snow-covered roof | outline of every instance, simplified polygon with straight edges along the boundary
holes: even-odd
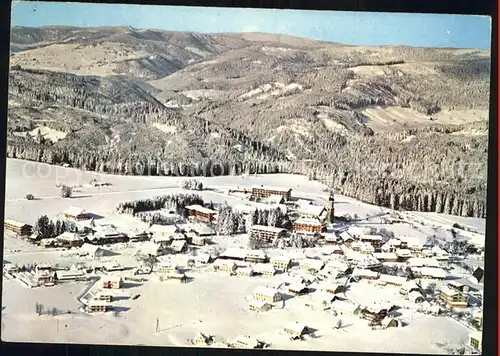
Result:
[[[360,277],[372,277],[377,278],[379,274],[377,272],[366,269],[356,269],[353,271],[353,275]]]
[[[172,234],[176,233],[178,230],[177,226],[175,225],[164,225],[154,224],[147,230],[151,233]]]
[[[71,241],[80,241],[84,239],[78,235],[78,234],[67,231],[65,232],[64,232],[60,235],[56,237],[56,238],[60,240]]]
[[[407,262],[410,266],[415,267],[440,267],[440,266],[439,262],[435,259],[431,258],[419,258],[413,257],[415,258],[409,258]]]
[[[84,276],[84,272],[79,270],[74,271],[76,270],[66,271],[61,270],[56,272],[59,279],[75,278],[76,277]]]
[[[99,236],[104,237],[113,236],[122,235],[117,229],[117,228],[112,225],[105,225],[107,226],[102,226],[98,228],[96,228],[96,235]]]
[[[345,300],[335,300],[332,305],[334,309],[344,311],[353,312],[360,307],[358,306],[360,305],[352,303],[351,301]]]
[[[346,231],[339,233],[339,237],[343,239],[345,241],[350,240],[354,239],[353,238],[350,233]]]
[[[268,303],[260,300],[252,299],[249,302],[249,306],[251,306],[259,309],[263,307],[270,304]]]
[[[322,224],[318,219],[308,218],[300,218],[294,221],[294,225],[305,225],[318,226],[322,226]]]
[[[353,236],[358,236],[368,234],[370,233],[371,229],[367,227],[351,226],[350,226],[347,231]]]
[[[76,216],[84,214],[88,214],[87,213],[83,208],[72,206],[73,207],[69,207],[66,211],[65,209],[64,214],[72,216]]]
[[[101,280],[104,282],[112,282],[110,283],[116,282],[118,283],[122,281],[122,277],[118,276],[109,275],[101,277]]]
[[[406,279],[405,277],[395,276],[384,274],[380,274],[379,276],[379,280],[383,282],[399,285],[403,285],[406,281]]]
[[[282,195],[271,195],[265,199],[266,202],[274,204],[280,204],[283,200],[284,199]]]
[[[449,281],[448,284],[449,285],[455,288],[461,288],[465,286],[463,283],[453,280],[451,281]]]
[[[267,254],[262,250],[247,250],[246,253],[246,257],[262,259],[267,259]]]
[[[375,249],[371,244],[367,243],[363,243],[359,246],[361,251],[368,252],[372,252],[372,254],[375,250]]]
[[[299,206],[298,211],[300,214],[307,215],[311,215],[317,217],[319,217],[325,210],[326,209],[322,206],[314,205],[310,204],[308,205],[303,205]]]
[[[378,235],[360,235],[359,238],[360,240],[375,241],[380,241],[384,238],[382,236]]]
[[[84,243],[79,249],[79,253],[86,253],[93,254],[102,249],[98,246],[86,243]]]
[[[247,255],[247,250],[242,248],[237,248],[229,247],[219,256],[223,257],[232,258],[237,258],[244,259]]]
[[[106,301],[97,299],[90,299],[89,301],[88,299],[87,305],[90,307],[108,307],[109,305]]]
[[[287,230],[282,228],[277,227],[261,225],[252,225],[251,227],[251,231],[263,231],[272,233],[276,233],[277,234]]]
[[[276,263],[274,262],[289,264],[291,262],[291,258],[289,256],[285,256],[281,255],[282,256],[277,256],[271,257],[270,262],[272,263]]]
[[[444,294],[448,296],[453,296],[458,295],[461,293],[455,289],[451,288],[447,286],[443,286],[438,290]]]
[[[306,329],[307,328],[306,325],[303,324],[298,322],[292,322],[294,323],[287,324],[285,327],[285,329],[290,330],[298,334],[302,334]]]
[[[252,267],[254,271],[258,273],[271,272],[275,272],[275,268],[272,264],[264,263],[257,263],[252,266]]]
[[[402,243],[400,239],[394,238],[390,238],[392,239],[389,239],[387,243],[391,246],[397,247],[401,245],[401,243]]]
[[[259,185],[256,185],[252,186],[252,189],[255,189],[271,191],[286,192],[284,193],[291,191],[291,188],[276,187],[264,185],[260,186]]]
[[[313,293],[313,297],[321,301],[331,302],[336,299],[336,296],[334,294],[324,291],[317,291]]]
[[[24,223],[11,219],[5,219],[4,223],[12,226],[19,227],[19,228],[29,224]]]
[[[412,255],[412,251],[408,249],[399,249],[395,252],[397,256],[402,257],[411,257]]]
[[[419,292],[417,291],[413,291],[409,293],[408,296],[409,299],[414,301],[418,298],[420,298],[424,299],[423,295]]]
[[[185,240],[174,240],[170,246],[173,250],[180,250],[184,248],[187,243]]]
[[[238,267],[236,270],[237,273],[246,274],[252,274],[253,272],[253,270],[251,266],[241,266],[243,267]]]
[[[191,210],[206,214],[212,215],[217,214],[217,211],[204,207],[200,205],[191,205],[184,207],[188,210]]]
[[[205,224],[195,224],[191,226],[191,230],[195,232],[199,235],[201,236],[205,236],[214,235],[215,233],[215,231],[207,225]]]
[[[234,268],[236,267],[236,263],[234,262],[235,261],[222,259],[218,259],[212,264],[217,267],[218,266],[228,266]]]
[[[289,291],[299,292],[303,290],[303,289],[307,287],[302,283],[298,283],[297,281],[294,281],[294,283],[291,283],[288,288]]]
[[[377,252],[373,253],[373,256],[378,259],[397,259],[397,255],[395,253],[383,252]]]
[[[423,268],[419,268],[419,270],[420,274],[424,276],[428,276],[436,278],[446,278],[447,274],[445,270],[441,268],[425,267],[421,267]]]
[[[409,290],[415,288],[420,289],[420,287],[413,281],[406,281],[406,282],[402,284],[401,288],[406,289],[404,290]]]
[[[259,341],[256,339],[249,336],[238,336],[233,342],[233,344],[244,345],[245,345],[246,348],[257,348],[259,345]]]
[[[325,264],[324,261],[317,259],[306,258],[302,260],[299,263],[300,266],[305,266],[309,268],[315,269],[319,271],[320,270],[324,267]]]
[[[340,286],[340,284],[332,282],[333,281],[326,281],[320,285],[320,289],[324,291],[332,290],[333,291],[337,290]]]
[[[208,263],[211,257],[211,256],[212,255],[204,253],[206,254],[198,254],[195,259],[201,262]]]
[[[254,294],[265,295],[263,296],[274,297],[276,294],[280,293],[276,290],[265,286],[260,286],[258,287],[257,287],[254,293]]]
[[[140,246],[139,250],[140,252],[152,255],[156,255],[158,251],[161,247],[159,244],[152,242],[146,242]]]

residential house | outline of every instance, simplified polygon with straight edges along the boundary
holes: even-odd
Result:
[[[375,253],[375,248],[372,244],[365,242],[361,242],[359,249],[359,252],[366,255],[373,255],[374,251]]]
[[[299,233],[313,234],[322,232],[326,230],[324,223],[320,222],[318,219],[306,218],[299,218],[293,222],[293,231]]]
[[[291,336],[295,338],[299,338],[307,334],[308,330],[307,326],[298,322],[294,322],[296,323],[291,323],[285,326],[284,328],[284,332]]]
[[[407,261],[412,258],[413,255],[411,250],[407,249],[405,249],[399,248],[401,249],[397,249],[395,252],[398,258],[398,262],[403,262]]]
[[[263,241],[270,242],[276,238],[285,237],[287,230],[285,229],[276,227],[260,225],[253,225],[250,229],[250,236],[253,237],[262,239]]]
[[[454,280],[448,282],[448,286],[457,290],[461,292],[468,292],[469,290],[469,286],[462,283],[458,281]]]
[[[349,246],[353,241],[354,243],[354,239],[349,232],[345,231],[343,233],[342,231],[339,235],[340,240],[345,244]]]
[[[447,275],[447,272],[441,268],[424,267],[416,269],[420,275],[422,279],[429,279],[442,280],[446,279]]]
[[[87,311],[90,313],[102,312],[106,312],[110,310],[110,306],[104,301],[98,300],[89,300],[87,306]]]
[[[56,237],[57,242],[63,246],[74,247],[81,247],[84,243],[84,239],[77,234],[78,233],[74,233],[67,231],[65,232],[64,232],[60,235]]]
[[[56,272],[57,277],[58,281],[82,280],[83,280],[87,279],[85,273],[81,270],[71,269],[73,270],[65,271],[60,270]]]
[[[271,264],[272,264],[277,271],[286,272],[290,269],[291,265],[291,258],[286,256],[278,256],[270,259]]]
[[[337,283],[325,282],[320,286],[320,290],[328,293],[333,294],[341,293],[343,289],[343,286]]]
[[[263,263],[268,261],[268,257],[264,251],[262,250],[247,250],[246,253],[244,260],[247,262],[259,263]]]
[[[256,339],[249,336],[239,336],[232,342],[231,343],[231,347],[237,348],[248,349],[254,349],[259,348],[261,347],[261,343],[257,340]]]
[[[359,238],[360,241],[364,243],[367,243],[372,245],[374,249],[379,249],[381,246],[381,242],[382,244],[383,237],[379,235],[360,235]]]
[[[181,282],[186,282],[188,279],[186,275],[182,272],[178,270],[173,270],[166,274],[166,278],[170,280],[177,280]]]
[[[395,253],[387,252],[377,252],[373,253],[373,255],[375,258],[381,262],[385,263],[386,262],[396,262],[398,261],[398,257]]]
[[[474,331],[469,334],[469,346],[475,350],[482,352],[482,332],[478,331]]]
[[[50,272],[52,269],[52,265],[48,263],[40,263],[42,264],[37,264],[35,268],[36,272],[41,272],[45,271]]]
[[[104,250],[98,246],[85,243],[79,248],[78,252],[78,256],[82,257],[86,256],[94,258],[98,258],[104,256]]]
[[[396,276],[384,274],[380,274],[379,277],[379,282],[384,283],[382,284],[388,285],[401,286],[406,283],[407,279],[408,278]]]
[[[103,276],[105,277],[101,277],[101,287],[107,289],[118,289],[122,288],[123,284],[123,280],[121,277],[115,276]]]
[[[53,285],[57,280],[57,276],[55,272],[54,271],[46,270],[38,270],[36,274],[35,273],[35,278],[36,280],[38,285]]]
[[[64,211],[63,214],[64,218],[75,221],[90,220],[91,218],[91,214],[90,214],[83,209],[78,207],[71,207]]]
[[[401,285],[401,286],[399,290],[400,294],[405,296],[410,295],[408,294],[412,292],[416,292],[420,293],[421,289],[415,282],[411,281],[408,281]]]
[[[332,309],[339,315],[343,315],[352,316],[357,315],[360,311],[360,306],[357,304],[355,304],[348,300],[335,300],[332,304]]]
[[[247,257],[247,252],[245,249],[239,248],[232,248],[230,247],[225,250],[219,257],[219,259],[228,259],[240,261],[245,261],[246,255]]]
[[[334,294],[323,291],[317,291],[313,293],[313,297],[318,301],[324,303],[330,304],[339,298]]]
[[[230,260],[217,259],[213,264],[213,267],[214,271],[220,271],[232,274],[236,271],[237,267],[236,263],[234,261]]]
[[[114,225],[103,225],[96,229],[95,233],[93,235],[93,240],[97,241],[98,243],[105,244],[124,242],[128,241],[128,238],[122,233],[118,231]]]
[[[253,200],[259,200],[261,199],[270,197],[272,195],[278,195],[282,196],[285,200],[286,201],[290,200],[291,196],[292,189],[288,188],[289,189],[283,188],[266,186],[260,185],[262,186],[256,186],[252,187],[252,189],[251,196]]]
[[[117,262],[115,261],[112,261],[104,263],[103,268],[104,271],[109,272],[119,271],[123,271],[125,268]]]
[[[205,237],[196,235],[189,237],[189,240],[192,245],[199,246],[204,246],[206,242],[206,241]]]
[[[250,311],[261,312],[266,312],[272,309],[272,304],[259,300],[252,299],[249,303],[249,309]]]
[[[416,258],[411,258],[407,260],[407,264],[411,267],[415,267],[416,268],[420,267],[439,268],[442,266],[440,264],[436,259],[432,258],[418,258],[414,257]]]
[[[446,304],[447,307],[452,308],[468,308],[468,296],[465,294],[455,289],[451,288],[447,286],[442,286],[439,291],[439,298],[442,302]]]
[[[171,251],[178,253],[183,253],[187,251],[188,247],[187,242],[184,240],[176,240],[178,241],[173,241],[170,246]]]
[[[333,233],[328,233],[328,232],[323,234],[326,246],[327,245],[337,245],[340,243],[342,243],[342,240]]]
[[[325,265],[324,261],[317,259],[306,258],[306,259],[301,260],[299,263],[300,268],[304,271],[308,273],[312,273],[314,274],[319,272]]]
[[[273,303],[278,302],[282,300],[282,296],[277,290],[270,288],[262,286],[260,286],[255,290],[254,295],[254,299],[262,301],[269,303]]]
[[[168,238],[178,232],[179,228],[175,225],[164,225],[154,224],[149,227],[148,232],[151,234],[153,239],[156,239],[160,237]]]
[[[159,272],[165,274],[171,273],[178,270],[179,268],[176,264],[165,262],[163,263],[162,263],[157,267]]]
[[[23,236],[28,236],[32,234],[32,226],[21,222],[10,219],[6,219],[4,222],[4,226],[5,230],[13,232],[18,235]]]
[[[207,237],[214,236],[216,233],[211,227],[205,224],[192,224],[190,227],[190,232],[193,232],[196,236],[201,237]]]
[[[204,207],[200,205],[192,205],[190,206],[186,206],[185,208],[187,211],[189,217],[202,221],[210,223],[216,220],[217,212],[217,211],[210,209]]]
[[[310,204],[308,205],[303,205],[299,206],[298,211],[300,217],[303,218],[309,218],[316,219],[323,222],[326,217],[326,211],[325,207]]]
[[[415,303],[422,303],[426,300],[425,299],[422,294],[418,291],[412,291],[407,294],[407,299]]]
[[[140,245],[139,252],[142,254],[148,256],[160,256],[164,254],[164,252],[163,247],[159,244],[149,241],[150,242],[145,242],[141,247]]]
[[[300,283],[293,283],[288,286],[288,292],[292,295],[298,295],[296,296],[303,295],[309,293],[309,289],[304,284]]]
[[[247,267],[238,267],[236,270],[236,275],[239,277],[251,277],[254,273],[253,268],[249,266]]]
[[[378,279],[379,275],[379,273],[368,269],[357,269],[353,271],[353,276],[354,276],[360,279],[374,280]]]
[[[262,199],[261,202],[273,205],[277,205],[285,203],[285,199],[283,195],[270,195],[269,197],[265,198]]]
[[[196,263],[198,263],[202,265],[205,265],[211,263],[213,260],[211,254],[205,253],[200,253],[195,256]]]
[[[397,319],[393,318],[385,318],[381,321],[381,325],[384,329],[392,327],[400,327],[402,322]]]
[[[275,267],[271,264],[265,263],[257,263],[253,265],[253,270],[254,272],[263,276],[270,277],[275,275],[276,271]]]

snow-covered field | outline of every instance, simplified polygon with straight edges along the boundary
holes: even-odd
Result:
[[[3,340],[18,341],[167,345],[185,345],[199,332],[215,335],[229,341],[240,335],[249,335],[270,344],[272,348],[281,349],[355,351],[414,353],[443,353],[436,343],[460,344],[466,342],[469,329],[454,320],[444,317],[434,317],[415,312],[414,308],[402,309],[400,318],[408,324],[404,327],[373,331],[366,321],[353,317],[345,317],[343,329],[334,329],[335,318],[308,296],[291,297],[281,306],[264,313],[249,312],[247,298],[260,285],[275,286],[284,280],[285,276],[240,278],[214,272],[208,266],[188,269],[189,282],[157,281],[153,275],[148,282],[122,290],[126,294],[141,294],[138,299],[126,299],[118,302],[122,311],[116,315],[112,313],[89,315],[79,312],[77,298],[88,286],[82,282],[65,283],[54,287],[26,288],[19,281],[4,279],[2,299],[4,328],[2,335]],[[71,206],[78,206],[103,217],[123,229],[137,227],[140,222],[130,217],[116,214],[114,210],[119,202],[152,197],[164,194],[186,192],[178,186],[183,177],[131,177],[100,174],[12,159],[7,159],[5,217],[32,224],[42,213],[54,217]],[[447,228],[455,222],[468,227],[484,238],[484,220],[461,218],[437,214],[407,212],[408,224],[383,224],[380,219],[390,211],[346,197],[337,196],[335,205],[336,215],[356,214],[360,217],[359,225],[388,229],[396,234],[424,242],[428,235],[444,234]],[[324,206],[327,198],[323,185],[298,175],[276,174],[270,175],[202,178],[204,186],[210,189],[200,192],[206,202],[212,201],[216,204],[225,201],[232,205],[246,204],[243,198],[226,195],[225,189],[258,185],[285,186],[292,188],[292,196],[310,199]],[[4,260],[18,265],[45,262],[68,267],[80,260],[92,265],[93,261],[78,257],[71,251],[42,250],[5,233]],[[365,305],[372,296],[402,306],[408,302],[401,299],[396,287],[382,287],[364,281],[351,285],[346,297]],[[291,342],[282,332],[284,325],[298,321],[316,330],[317,338]],[[119,245],[111,248],[115,250],[116,256],[102,258],[102,262],[115,260],[124,266],[135,267],[134,248]],[[36,315],[34,305],[38,302],[46,306],[74,312],[53,317]],[[246,236],[219,237],[213,239],[221,248],[246,245]],[[72,199],[62,199],[56,184],[81,185]],[[97,187],[85,185],[92,179],[113,184],[109,186]],[[30,192],[38,199],[28,202],[24,196]],[[270,255],[279,254],[279,250],[269,250]],[[154,332],[158,318],[160,331]],[[319,252],[317,248],[308,253]]]

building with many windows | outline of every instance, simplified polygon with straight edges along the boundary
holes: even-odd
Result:
[[[200,205],[191,205],[184,208],[188,211],[188,216],[208,223],[215,221],[217,213],[217,211],[207,208],[204,207]]]
[[[262,239],[263,241],[270,242],[275,238],[284,237],[286,233],[286,229],[271,226],[259,225],[253,225],[250,229],[250,236]]]
[[[9,219],[5,219],[4,226],[5,230],[13,232],[21,236],[27,236],[31,235],[32,231],[32,226],[24,223]]]
[[[270,261],[276,270],[282,272],[286,272],[290,269],[291,265],[291,259],[290,257],[282,256],[278,256],[277,257],[273,257]]]
[[[439,291],[439,299],[446,304],[447,307],[452,308],[468,308],[468,297],[466,294],[459,291],[453,288],[447,286],[443,286]]]
[[[255,290],[254,295],[254,299],[260,301],[266,302],[269,303],[273,303],[278,302],[282,300],[282,296],[277,290],[270,288],[262,286],[260,286]]]
[[[326,229],[325,225],[317,219],[307,218],[300,218],[293,222],[293,231],[298,233],[302,233],[311,234],[324,232]]]
[[[273,195],[278,195],[283,196],[285,200],[290,200],[292,191],[289,187],[288,189],[284,188],[272,187],[266,186],[260,185],[262,186],[256,186],[252,187],[252,190],[251,195],[254,200],[259,200],[265,198],[267,198]]]

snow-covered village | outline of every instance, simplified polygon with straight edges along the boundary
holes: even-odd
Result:
[[[148,177],[110,175],[8,158],[5,209],[2,314],[2,337],[4,341],[236,348],[254,348],[448,354],[480,354],[481,346],[485,220],[433,213],[393,210],[363,203],[338,194],[324,185],[305,176],[286,174],[248,174],[214,177]]]

